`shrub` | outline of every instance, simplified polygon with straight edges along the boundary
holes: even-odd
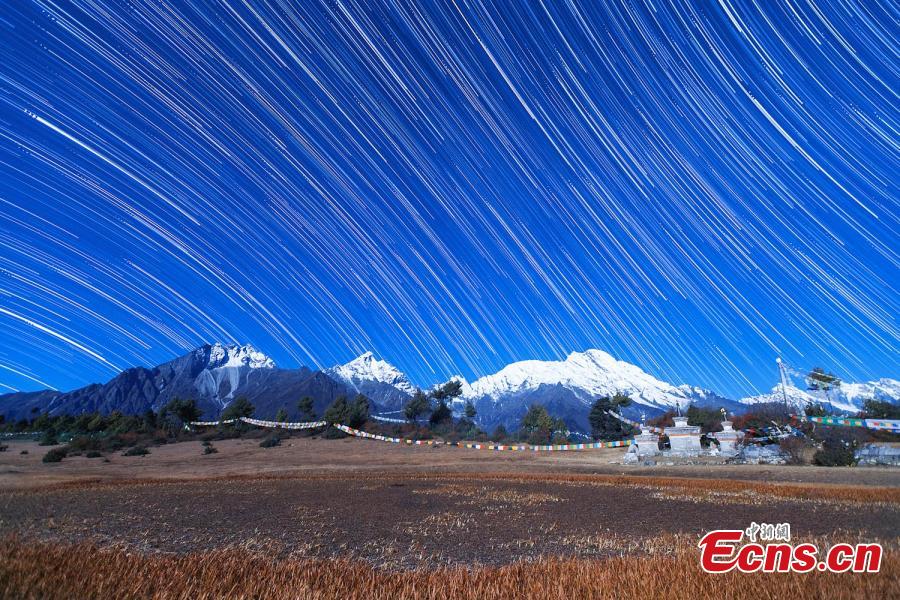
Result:
[[[263,448],[269,448],[278,446],[281,444],[281,440],[279,436],[275,434],[268,437],[258,444]]]
[[[103,444],[100,440],[92,438],[88,436],[76,436],[69,442],[68,446],[70,450],[81,451],[98,451],[103,448]]]
[[[67,450],[64,446],[59,448],[54,448],[48,451],[43,458],[41,462],[48,463],[52,463],[61,462],[67,455]]]
[[[691,404],[684,415],[688,418],[688,425],[701,426],[701,434],[722,431],[721,421],[724,419],[721,411],[717,409],[706,407],[701,407]]]
[[[551,440],[551,444],[560,445],[568,444],[569,440],[567,436],[562,432],[555,432]]]
[[[150,453],[148,449],[144,447],[140,446],[137,446],[130,448],[123,453],[123,456],[142,456],[147,455]]]
[[[7,450],[8,449],[8,445],[7,445],[0,443],[0,452],[3,452]]]
[[[863,412],[867,418],[892,419],[900,419],[900,405],[888,401],[872,399],[869,399],[864,402],[863,408]]]
[[[550,434],[548,430],[535,430],[528,433],[526,440],[528,444],[533,445],[545,445],[549,443],[550,439]]]
[[[703,432],[700,437],[701,448],[708,449],[714,446],[718,449],[720,446],[718,440],[714,437]]]
[[[851,442],[845,441],[837,437],[828,437],[823,443],[822,448],[815,453],[813,459],[813,463],[820,466],[850,466],[855,464],[855,452],[856,444]]]
[[[736,416],[733,420],[733,425],[734,429],[741,430],[751,428],[761,429],[770,426],[774,423],[779,425],[783,425],[791,423],[790,413],[786,407],[781,403],[774,402],[772,403],[763,403],[753,405],[752,409],[742,415]]]
[[[818,402],[813,402],[804,407],[804,412],[807,417],[822,417],[827,416],[828,412],[825,406]]]
[[[674,410],[668,410],[663,414],[656,417],[653,417],[646,420],[646,424],[653,427],[662,427],[662,428],[674,426],[674,418],[678,413]],[[736,424],[734,428],[738,428]]]
[[[89,451],[85,454],[86,459],[87,458],[99,458],[103,456],[100,452],[93,450]]]
[[[19,453],[22,455],[26,455],[29,454],[28,450],[23,450]]]
[[[814,451],[814,447],[806,439],[795,436],[791,436],[780,440],[779,447],[786,457],[786,463],[790,465],[799,465],[810,464],[811,460],[811,455]]]
[[[38,446],[51,446],[59,444],[59,441],[54,432],[46,431],[40,440]]]
[[[339,430],[334,427],[327,427],[322,436],[325,439],[339,439],[347,437],[347,434]]]
[[[205,446],[204,445],[203,453],[201,454],[206,455],[213,454],[218,452],[218,451],[215,447],[210,444]]]

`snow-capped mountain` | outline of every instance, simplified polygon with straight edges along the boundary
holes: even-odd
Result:
[[[368,397],[384,410],[398,410],[414,392],[415,388],[404,373],[388,362],[376,358],[372,352],[365,352],[364,354],[345,364],[326,369],[325,373],[331,377],[343,383],[353,390]]]
[[[278,369],[273,360],[251,346],[214,344],[202,346],[182,356],[154,367],[135,367],[127,369],[103,384],[92,384],[66,393],[50,390],[0,395],[0,413],[10,419],[31,418],[35,411],[48,411],[52,414],[75,414],[98,411],[105,414],[115,411],[131,414],[141,414],[147,410],[157,411],[173,398],[194,399],[207,418],[215,417],[236,397],[245,396],[256,405],[259,415],[272,416],[283,406],[295,414],[297,401],[304,395],[314,396],[319,412],[338,395],[348,393],[347,388],[321,373],[306,368],[294,369]]]
[[[366,352],[350,362],[327,369],[327,372],[350,384],[360,384],[370,382],[380,382],[394,387],[403,392],[411,394],[415,389],[405,374],[388,362],[376,358],[372,352]]]
[[[180,357],[154,367],[135,367],[125,370],[107,382],[89,385],[69,392],[47,390],[0,395],[0,412],[8,421],[34,417],[38,412],[47,411],[54,415],[90,412],[140,414],[147,410],[157,411],[172,398],[195,399],[205,418],[216,418],[234,398],[245,396],[255,407],[258,418],[271,418],[283,407],[291,418],[299,418],[298,400],[306,396],[312,398],[317,415],[339,396],[365,395],[373,402],[373,414],[397,416],[416,389],[404,372],[368,352],[347,363],[318,372],[305,367],[281,370],[267,355],[248,345],[211,344],[200,347]],[[660,380],[632,364],[618,360],[600,349],[572,353],[563,361],[528,360],[512,363],[495,373],[480,378],[470,384],[460,377],[452,377],[462,383],[462,396],[453,403],[454,412],[461,414],[466,402],[473,402],[477,411],[476,422],[487,431],[501,424],[509,430],[517,429],[530,404],[543,404],[552,415],[563,418],[571,430],[587,432],[589,408],[597,398],[624,391],[635,401],[624,413],[633,418],[658,414],[678,406],[685,408],[690,404],[738,412],[755,402],[783,402],[781,387],[776,385],[772,392],[734,402],[711,391],[688,385],[674,385]],[[845,383],[828,398],[834,410],[856,414],[868,397],[900,402],[900,380],[882,379],[866,383]],[[789,385],[787,389],[789,401],[799,408],[812,401],[822,402],[825,396]]]
[[[218,403],[223,408],[235,398],[236,393],[254,369],[275,369],[275,364],[273,360],[250,345],[225,345],[218,343],[199,348],[193,352],[197,365],[206,364],[194,377],[193,385],[200,395]]]
[[[883,378],[875,381],[859,383],[843,383],[839,388],[827,393],[802,389],[789,382],[783,393],[781,384],[774,386],[769,393],[744,398],[739,401],[743,404],[748,405],[774,402],[783,403],[786,394],[788,403],[795,409],[801,410],[808,404],[813,403],[830,404],[835,411],[851,414],[855,414],[861,410],[866,399],[873,399],[900,402],[900,381],[893,379]]]
[[[212,369],[230,367],[269,368],[276,368],[275,362],[270,358],[250,345],[224,345],[218,342],[209,347],[208,352],[202,347],[195,352],[208,353],[207,368]]]
[[[574,352],[563,361],[547,361],[529,360],[512,363],[494,374],[480,378],[464,389],[464,395],[471,397],[488,396],[498,398],[536,388],[542,385],[561,385],[566,388],[583,391],[592,396],[612,395],[618,391],[629,393],[636,403],[667,409],[680,402],[685,404],[691,400],[683,389],[656,379],[635,365],[616,359],[606,352],[591,349],[584,352]]]
[[[691,402],[718,407],[734,408],[734,403],[708,390],[685,385],[677,386],[659,380],[632,364],[618,360],[604,351],[592,349],[584,352],[574,352],[562,361],[527,360],[510,364],[494,374],[486,376],[463,386],[463,398],[474,403],[484,425],[502,424],[516,426],[531,403],[551,404],[558,415],[565,419],[571,428],[586,431],[589,406],[599,397],[613,395],[617,392],[627,393],[635,403],[626,411],[636,416],[643,412],[655,414],[680,406],[685,409]]]

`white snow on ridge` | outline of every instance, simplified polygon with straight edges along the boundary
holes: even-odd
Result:
[[[211,346],[209,360],[207,368],[213,369],[233,367],[268,368],[270,369],[276,366],[273,360],[250,345],[239,346],[235,345],[224,345],[219,342]]]
[[[405,393],[410,394],[414,393],[415,389],[404,373],[386,361],[377,359],[372,352],[366,352],[348,363],[330,368],[326,372],[354,387],[367,382],[377,382],[389,385]]]
[[[273,360],[250,345],[226,345],[217,343],[210,346],[209,357],[206,367],[197,376],[194,380],[194,385],[200,394],[211,398],[215,398],[223,408],[233,399],[236,391],[246,380],[250,372],[244,368],[254,369],[274,369],[276,365]]]
[[[602,350],[591,349],[581,353],[575,351],[563,361],[550,361],[528,360],[509,364],[495,374],[483,377],[468,385],[464,385],[464,396],[474,398],[489,397],[495,400],[501,397],[535,389],[542,385],[561,385],[572,390],[582,390],[593,396],[611,395],[619,391],[629,393],[633,400],[641,404],[670,407],[680,403],[684,406],[692,392],[705,391],[687,386],[678,387],[655,378],[633,364],[618,360]]]
[[[860,411],[865,400],[874,398],[883,399],[890,399],[895,402],[900,401],[900,381],[893,379],[883,378],[875,381],[860,383],[843,383],[838,390],[833,391],[827,395],[823,392],[812,391],[801,389],[789,383],[783,393],[781,384],[774,386],[769,393],[743,398],[739,402],[748,405],[759,403],[784,402],[784,397],[786,392],[788,404],[795,409],[801,409],[810,403],[830,404],[835,410],[847,413],[856,413]]]

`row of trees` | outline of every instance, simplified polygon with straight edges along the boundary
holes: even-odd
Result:
[[[460,381],[450,381],[426,393],[418,389],[404,407],[403,413],[412,430],[403,431],[398,427],[372,422],[371,426],[393,434],[420,437],[440,436],[445,438],[527,442],[533,444],[564,443],[572,437],[564,421],[553,415],[542,404],[529,407],[517,430],[511,433],[501,425],[489,436],[474,423],[478,412],[472,402],[466,402],[456,419],[450,406],[463,394]],[[0,429],[9,432],[48,431],[48,439],[60,434],[85,435],[103,433],[114,435],[128,433],[164,435],[170,438],[182,433],[185,423],[201,419],[201,412],[195,400],[174,398],[157,412],[147,411],[141,415],[127,415],[116,412],[106,415],[95,413],[55,416],[43,413],[31,419],[6,424],[0,415]],[[592,438],[604,440],[622,440],[635,434],[634,428],[612,415],[631,405],[632,401],[626,393],[596,399],[588,415]],[[353,398],[339,397],[322,413],[321,420],[361,428],[369,421],[372,405],[368,398],[360,394]],[[789,422],[788,409],[779,403],[768,407],[758,408],[734,419],[737,429],[761,429],[776,423],[783,424]],[[722,411],[692,405],[686,410],[687,423],[700,426],[703,434],[721,430]],[[859,416],[871,418],[900,419],[900,406],[887,401],[868,399]],[[255,416],[255,407],[247,398],[239,397],[227,406],[220,417],[224,420]],[[295,405],[301,421],[318,420],[313,399],[307,395]],[[811,378],[832,389],[837,385],[834,376],[817,369],[811,373]],[[670,411],[649,421],[652,426],[671,426],[674,412]],[[827,415],[825,405],[811,404],[806,409],[807,416]],[[287,407],[280,407],[274,420],[284,422],[290,418]],[[333,429],[325,434],[329,437],[344,435]],[[237,425],[238,433],[248,430],[246,426]]]
[[[462,394],[462,383],[457,380],[451,380],[433,390],[427,395],[421,389],[417,389],[411,398],[404,407],[404,416],[410,423],[418,425],[427,416],[428,422],[431,426],[443,425],[452,419],[452,411],[449,405]],[[478,413],[473,404],[467,400],[465,405],[463,418],[473,421]]]
[[[517,432],[510,433],[501,425],[489,436],[475,425],[477,411],[471,402],[465,403],[459,418],[455,419],[451,404],[463,392],[459,381],[449,381],[426,394],[419,389],[404,407],[404,415],[418,437],[444,436],[459,439],[491,439],[497,441],[522,441],[536,444],[563,443],[568,439],[569,431],[563,420],[550,414],[543,405],[531,405],[523,418]],[[40,414],[33,419],[6,424],[0,422],[6,432],[41,431],[51,437],[63,434],[71,436],[100,434],[115,435],[130,433],[172,437],[182,434],[185,424],[202,419],[202,412],[195,400],[176,398],[167,403],[157,413],[149,410],[142,415],[127,415],[117,412],[104,415],[97,413],[51,416],[47,413]],[[611,410],[619,410],[631,402],[626,395],[618,394],[610,398],[602,398],[593,405],[589,418],[594,436],[603,439],[621,439],[630,434],[628,426],[607,414]],[[368,398],[361,394],[351,399],[340,395],[322,414],[322,420],[361,429],[370,419],[372,405]],[[220,416],[221,421],[255,416],[255,406],[245,397],[238,397],[227,406]],[[297,404],[300,421],[318,420],[312,397],[304,397]],[[290,418],[286,407],[281,407],[275,417],[276,421],[285,422]],[[344,435],[334,429],[325,433],[329,437]],[[232,429],[241,432],[248,428],[238,423]]]

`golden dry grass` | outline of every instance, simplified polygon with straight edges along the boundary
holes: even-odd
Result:
[[[99,549],[89,545],[61,546],[7,538],[0,546],[0,595],[5,598],[117,598],[171,598],[176,599],[241,598],[392,598],[453,598],[482,600],[516,598],[566,599],[575,598],[754,598],[891,598],[900,595],[900,556],[894,548],[886,552],[880,573],[860,575],[819,573],[804,574],[705,574],[698,568],[698,553],[692,538],[665,538],[644,548],[642,554],[595,560],[554,558],[490,568],[459,568],[392,572],[380,570],[366,563],[341,560],[278,560],[235,549],[188,555],[144,555],[117,549]]]

